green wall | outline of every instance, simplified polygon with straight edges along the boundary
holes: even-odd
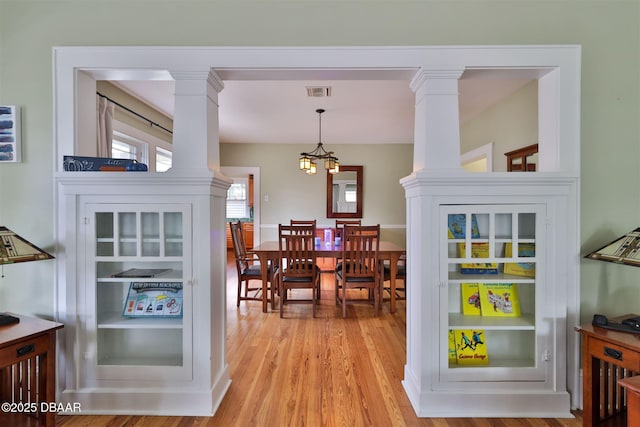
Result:
[[[52,140],[53,128],[51,46],[106,45],[299,46],[537,44],[578,44],[582,46],[581,154],[581,234],[584,253],[639,225],[640,195],[638,188],[640,92],[640,8],[638,0],[552,0],[364,1],[352,0],[330,1],[222,1],[68,0],[62,1],[0,0],[0,103],[21,105],[23,116],[23,163],[0,165],[0,223],[19,232],[43,248],[52,249],[54,220]],[[582,317],[587,320],[595,312],[612,315],[640,310],[640,269],[585,260],[581,264]],[[53,262],[5,266],[5,278],[0,279],[0,309],[50,316],[53,312]],[[365,212],[376,208],[365,206]]]
[[[315,142],[303,144],[221,144],[221,166],[260,166],[261,194],[259,195],[261,202],[261,222],[266,228],[263,232],[262,240],[272,240],[277,237],[276,230],[270,230],[274,224],[288,223],[290,219],[316,218],[319,225],[333,224],[335,220],[326,217],[326,173],[323,167],[312,177],[298,170],[298,159],[301,152],[314,148]],[[363,224],[381,224],[383,238],[405,245],[406,208],[403,187],[399,184],[399,180],[412,172],[413,144],[383,144],[349,145],[332,144],[325,146],[335,153],[342,165],[363,165]],[[268,196],[269,202],[264,201],[264,195]]]
[[[504,153],[538,143],[538,88],[537,81],[533,81],[480,114],[462,125],[460,130],[461,146],[461,153],[466,152],[492,142],[494,143],[493,168],[495,172],[507,171],[507,163]]]

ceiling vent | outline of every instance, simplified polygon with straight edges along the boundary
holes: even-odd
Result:
[[[331,96],[331,87],[329,86],[307,86],[306,88],[308,97],[327,97]]]

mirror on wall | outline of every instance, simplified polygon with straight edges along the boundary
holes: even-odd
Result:
[[[331,174],[327,171],[327,190],[326,194],[327,204],[327,218],[362,218],[363,192],[363,166],[346,166],[340,165],[340,172],[336,174]]]

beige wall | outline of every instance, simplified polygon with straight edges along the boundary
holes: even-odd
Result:
[[[84,1],[4,0],[0,2],[0,103],[21,105],[23,116],[23,163],[0,165],[0,223],[25,235],[39,246],[52,250],[54,221],[52,140],[53,128],[51,47],[55,46],[92,45],[249,46],[457,45],[480,44],[508,45],[519,44],[578,44],[582,45],[581,155],[581,235],[584,254],[636,226],[640,221],[639,161],[640,121],[640,13],[638,0],[598,0],[428,1],[314,1],[218,1],[172,0],[153,2],[141,0]],[[585,321],[596,311],[611,315],[640,310],[640,269],[583,259],[581,285],[582,316]],[[5,278],[0,279],[0,309],[50,316],[53,312],[53,261],[4,266]],[[365,215],[374,207],[365,206]]]
[[[323,168],[315,175],[309,176],[298,169],[299,152],[308,151],[314,147],[315,141],[303,144],[221,144],[221,166],[253,166],[260,167],[261,190],[261,222],[264,226],[262,240],[272,240],[277,236],[273,225],[287,222],[291,219],[317,219],[319,225],[334,225],[335,220],[326,217],[326,173]],[[404,245],[406,216],[404,190],[398,181],[412,172],[413,144],[359,145],[324,144],[324,145],[334,151],[342,165],[363,165],[363,224],[381,224],[383,238]],[[269,202],[264,201],[264,195],[268,196]]]
[[[466,152],[492,142],[494,143],[493,172],[506,171],[506,158],[503,153],[538,143],[538,88],[537,81],[533,81],[503,100],[462,125],[461,130],[461,153]]]
[[[173,120],[136,98],[130,95],[113,84],[107,81],[96,81],[97,92],[126,107],[171,131],[173,127]],[[172,135],[154,126],[121,108],[116,106],[114,118],[135,128],[145,132],[168,143],[172,143]]]

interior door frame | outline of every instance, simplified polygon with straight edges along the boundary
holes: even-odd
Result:
[[[244,177],[250,174],[254,175],[253,176],[254,197],[253,202],[253,220],[254,228],[253,243],[254,247],[259,245],[260,241],[261,230],[260,221],[260,201],[261,197],[260,186],[260,167],[238,166],[221,166],[220,169],[221,173],[230,178],[239,177]]]

